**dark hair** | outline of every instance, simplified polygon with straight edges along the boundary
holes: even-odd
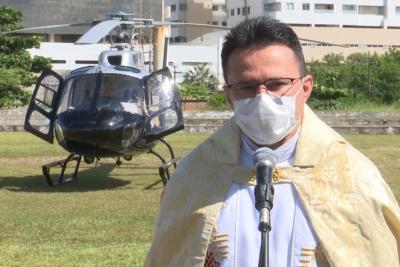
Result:
[[[253,45],[263,45],[267,46],[271,44],[283,44],[290,48],[295,54],[299,63],[301,76],[306,74],[306,67],[301,45],[295,32],[286,24],[274,19],[267,17],[257,17],[246,20],[237,25],[233,28],[230,31],[225,37],[221,54],[223,73],[226,82],[227,80],[227,64],[229,57],[235,49],[249,47]]]

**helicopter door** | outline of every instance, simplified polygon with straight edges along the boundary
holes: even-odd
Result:
[[[167,67],[154,72],[144,78],[146,106],[148,116],[146,120],[146,133],[145,138],[147,142],[155,140],[184,128],[183,117],[176,87],[173,81],[171,73]]]
[[[64,84],[64,79],[58,74],[50,70],[45,70],[38,79],[29,105],[27,111],[25,119],[24,129],[33,134],[50,143],[53,143],[54,137],[54,122]]]

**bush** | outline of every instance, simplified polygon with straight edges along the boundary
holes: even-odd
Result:
[[[347,98],[327,99],[323,100],[315,98],[309,98],[311,99],[307,102],[310,107],[316,110],[340,110],[349,108],[353,105],[354,101],[351,99]]]
[[[21,88],[21,79],[19,71],[14,69],[0,69],[0,107],[9,108],[28,104],[30,99],[31,93]]]
[[[210,96],[209,101],[210,105],[215,109],[222,110],[229,110],[230,108],[230,106],[227,100],[226,99],[225,94],[222,92],[218,92],[214,93]]]
[[[330,54],[325,56],[319,61],[313,61],[308,63],[308,70],[313,76],[316,85],[314,90],[315,92],[310,100],[311,104],[318,108],[329,109],[336,109],[351,106],[359,106],[361,102],[369,105],[372,103],[378,106],[381,105],[396,106],[396,102],[400,97],[400,50],[395,49],[391,49],[381,56],[376,53],[354,53],[345,58],[341,55]],[[343,92],[343,88],[347,88]]]
[[[186,100],[208,100],[208,90],[207,86],[203,85],[192,85],[183,83],[178,86],[178,91],[181,98],[181,99]]]

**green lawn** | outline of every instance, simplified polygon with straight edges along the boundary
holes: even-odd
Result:
[[[59,146],[47,144],[34,136],[24,133],[0,133],[0,266],[141,266],[151,239],[153,226],[159,204],[162,187],[161,183],[155,183],[159,180],[157,167],[160,163],[155,157],[147,154],[140,155],[132,161],[126,162],[119,168],[114,168],[113,160],[109,159],[105,160],[95,169],[83,163],[77,182],[54,188],[48,187],[42,176],[41,165],[50,161],[63,158],[67,155]],[[345,137],[370,157],[379,167],[399,200],[400,198],[400,187],[397,181],[400,165],[400,135],[380,135],[374,136],[354,135]],[[174,146],[176,154],[180,156],[187,154],[193,147],[208,136],[203,134],[175,134],[166,139]]]

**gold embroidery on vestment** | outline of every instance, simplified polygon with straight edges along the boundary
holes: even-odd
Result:
[[[280,170],[276,169],[275,169],[273,173],[273,178],[272,176],[273,181],[277,182],[282,179],[282,174]]]
[[[208,247],[208,251],[212,253],[217,261],[219,262],[223,259],[227,258],[229,253],[228,240],[228,234],[226,233],[217,233],[215,227],[212,233],[210,241]]]

